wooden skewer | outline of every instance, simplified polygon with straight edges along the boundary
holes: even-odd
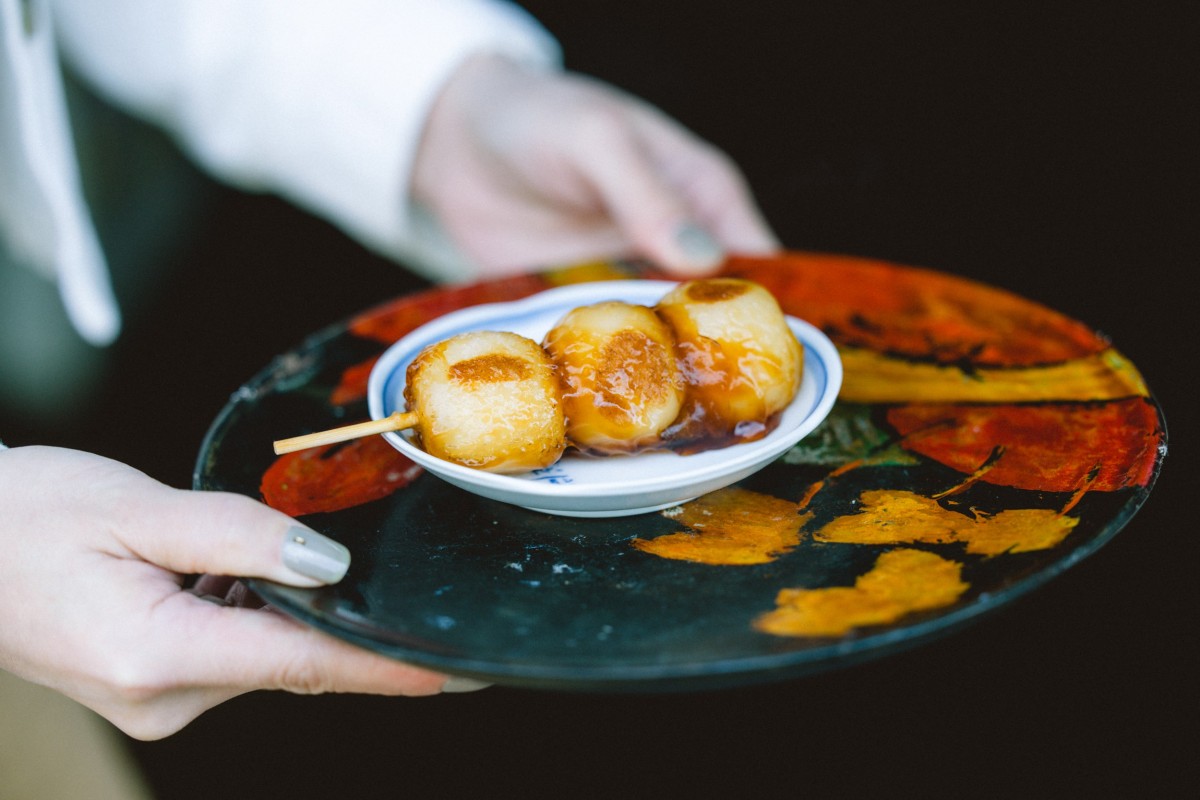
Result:
[[[278,455],[314,447],[392,431],[404,430],[416,426],[419,420],[415,413],[397,411],[384,418],[279,440],[273,442],[274,452]]]

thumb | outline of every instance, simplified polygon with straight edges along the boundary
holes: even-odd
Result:
[[[245,577],[258,577],[298,587],[310,587],[339,582],[350,565],[350,553],[346,547],[287,516],[247,497],[231,493],[187,491],[163,487],[130,527],[117,533],[119,538],[137,557],[182,575],[204,573]]]

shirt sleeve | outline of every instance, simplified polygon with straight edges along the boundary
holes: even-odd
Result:
[[[410,252],[423,227],[408,198],[412,165],[427,114],[442,85],[465,58],[484,52],[503,55],[528,64],[553,67],[562,59],[556,41],[519,7],[495,0],[75,0],[54,0],[56,22],[64,54],[99,91],[129,110],[172,131],[186,151],[217,177],[246,190],[274,192],[328,219],[372,249],[394,257]]]
[[[36,269],[57,282],[70,321],[85,340],[98,346],[110,343],[120,331],[120,313],[109,280],[105,259],[85,204],[58,67],[58,56],[46,5],[35,0],[19,3],[0,0],[0,244],[15,262]]]

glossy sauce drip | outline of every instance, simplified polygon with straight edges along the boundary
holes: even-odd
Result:
[[[619,423],[629,424],[642,416],[647,405],[662,403],[668,394],[671,379],[668,353],[639,331],[625,330],[614,335],[584,367],[565,359],[558,364],[564,400],[585,402],[587,411]],[[570,355],[575,349],[570,331],[558,335],[553,345],[558,351]]]
[[[599,412],[622,418],[639,415],[640,409],[649,404],[661,403],[668,394],[670,375],[669,354],[642,332],[634,330],[623,330],[614,335],[603,347],[600,355],[597,388],[602,402],[598,404]]]
[[[653,439],[627,442],[622,446],[610,445],[602,450],[594,450],[575,443],[573,447],[582,454],[599,456],[619,452],[631,453],[656,449],[669,449],[686,455],[762,439],[778,426],[782,413],[766,415],[763,410],[758,389],[739,366],[743,359],[759,361],[759,357],[747,350],[726,344],[723,349],[695,334],[693,327],[690,341],[678,342],[675,349],[675,363],[685,383],[685,396],[682,408],[676,418]],[[648,396],[657,399],[658,392],[648,389],[667,372],[667,366],[656,364],[654,358],[636,362],[638,367],[628,372],[614,371],[612,381],[640,387],[641,391],[611,393],[602,391],[593,413],[623,413],[635,399],[645,402]]]
[[[778,427],[782,413],[776,413],[761,421],[744,421],[735,423],[731,429],[728,423],[715,415],[702,404],[693,402],[686,405],[684,414],[661,434],[663,448],[687,455],[737,444],[755,441],[764,437]]]
[[[761,439],[777,427],[781,414],[766,414],[760,389],[748,376],[762,370],[760,355],[735,343],[727,342],[723,345],[700,335],[689,319],[664,309],[664,314],[677,332],[676,360],[687,387],[684,405],[676,421],[661,433],[664,446],[685,454],[698,452]],[[753,362],[757,369],[749,370],[744,367]]]
[[[575,443],[577,451],[596,455],[635,452],[659,445],[653,434],[647,434],[649,417],[654,408],[669,402],[672,382],[675,378],[670,361],[672,355],[640,331],[626,330],[614,335],[601,349],[592,367],[595,371],[593,388],[583,388],[575,367],[560,372],[564,385],[564,398],[578,414],[596,415],[608,420],[611,424],[643,432],[622,442],[607,442],[603,448],[594,449]]]

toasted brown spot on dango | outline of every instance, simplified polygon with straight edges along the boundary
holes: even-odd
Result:
[[[487,383],[527,379],[530,375],[531,369],[529,360],[508,355],[491,353],[455,363],[449,367],[449,375],[453,380],[464,383]]]
[[[738,279],[723,279],[715,278],[710,279],[694,281],[686,285],[686,296],[689,301],[700,303],[712,303],[730,300],[743,294],[751,287],[746,281]]]

